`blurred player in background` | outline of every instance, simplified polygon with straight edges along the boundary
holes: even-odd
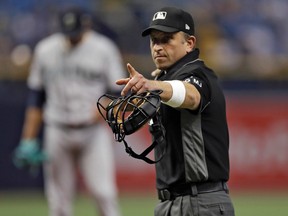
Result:
[[[92,15],[79,8],[70,8],[61,12],[59,17],[61,32],[52,35],[40,41],[35,50],[34,59],[28,81],[30,92],[28,99],[28,106],[24,123],[22,139],[16,151],[14,160],[19,166],[32,163],[39,164],[44,158],[39,151],[39,145],[37,138],[42,121],[42,116],[45,124],[44,131],[44,148],[47,158],[44,164],[45,189],[49,206],[50,216],[71,216],[73,211],[73,199],[76,192],[76,179],[75,171],[79,168],[88,189],[101,216],[120,216],[117,200],[117,190],[115,182],[113,149],[111,143],[111,134],[101,122],[96,105],[97,99],[105,93],[117,94],[119,90],[115,85],[115,80],[125,75],[119,50],[108,38],[92,30]]]

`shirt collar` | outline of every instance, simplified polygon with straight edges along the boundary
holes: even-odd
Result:
[[[198,48],[195,48],[194,50],[188,53],[183,57],[180,59],[166,70],[167,73],[172,73],[176,71],[181,68],[181,67],[187,63],[195,60],[199,58],[199,54],[200,52]]]

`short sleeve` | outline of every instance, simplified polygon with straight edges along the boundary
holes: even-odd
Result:
[[[196,88],[199,92],[201,96],[201,102],[200,106],[198,110],[201,112],[205,109],[210,102],[211,100],[211,89],[209,84],[209,80],[204,77],[199,77],[195,75],[192,75],[188,77],[183,81],[190,83],[196,87]]]

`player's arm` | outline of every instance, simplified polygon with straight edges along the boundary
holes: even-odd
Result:
[[[29,91],[26,111],[21,140],[19,144],[16,148],[14,152],[13,161],[16,166],[17,167],[21,168],[25,167],[29,168],[32,173],[34,173],[36,167],[38,167],[42,162],[42,161],[46,160],[46,155],[40,148],[40,144],[37,139],[37,138],[42,121],[42,108],[45,98],[45,92],[42,90],[34,90],[30,89]]]
[[[42,108],[46,97],[45,92],[44,90],[37,90],[29,89],[27,105],[27,109],[26,109],[24,125],[23,126],[22,139],[35,139],[37,136],[42,123]]]
[[[28,107],[26,111],[25,118],[24,127],[23,125],[22,139],[33,139],[38,136],[40,125],[41,127],[42,119],[42,109],[41,109],[37,107]]]
[[[127,95],[129,91],[135,92],[136,94],[146,91],[159,90],[163,91],[160,96],[162,101],[167,104],[173,107],[184,108],[195,110],[198,108],[201,100],[201,96],[199,92],[195,86],[189,83],[176,80],[171,82],[164,81],[150,80],[146,79],[143,75],[138,72],[129,64],[127,64],[127,68],[130,75],[130,77],[125,79],[116,80],[116,84],[121,85],[125,85],[121,93],[123,95]]]

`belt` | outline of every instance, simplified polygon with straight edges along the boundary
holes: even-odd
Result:
[[[176,197],[188,195],[195,196],[198,194],[209,193],[219,191],[226,191],[228,194],[228,187],[226,183],[227,182],[211,182],[197,183],[193,183],[177,185],[177,186],[165,189],[158,190],[158,198],[163,201],[166,200],[174,200]]]

